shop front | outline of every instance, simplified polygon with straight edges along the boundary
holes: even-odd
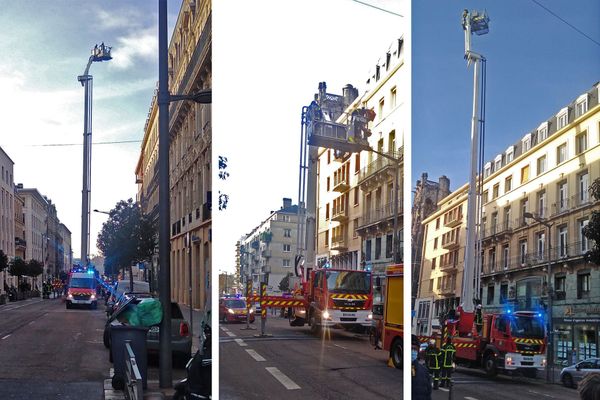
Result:
[[[599,345],[600,343],[600,306],[595,306],[587,305],[585,306],[571,306],[561,307],[563,310],[556,310],[555,315],[564,315],[560,317],[553,318],[553,322],[555,334],[554,337],[555,360],[557,365],[570,365],[583,360],[594,357],[600,357]]]

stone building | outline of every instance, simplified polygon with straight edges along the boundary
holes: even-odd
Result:
[[[14,163],[5,151],[0,146],[0,164],[1,168],[0,187],[0,250],[8,257],[9,261],[15,256],[15,237],[14,206],[14,186],[13,173]],[[6,271],[0,272],[1,283],[7,278],[8,274]],[[3,284],[0,284],[0,293],[4,292]]]

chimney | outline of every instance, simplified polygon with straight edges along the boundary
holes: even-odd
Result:
[[[348,107],[358,96],[358,90],[351,85],[352,84],[347,84],[343,89],[344,108]]]
[[[292,199],[290,198],[283,198],[283,205],[282,209],[284,209],[288,208],[292,206]]]

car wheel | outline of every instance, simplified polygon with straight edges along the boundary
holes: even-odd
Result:
[[[562,379],[562,382],[565,387],[572,388],[574,387],[574,384],[572,376],[568,373],[564,375]]]

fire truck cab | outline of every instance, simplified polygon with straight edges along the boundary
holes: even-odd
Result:
[[[89,270],[83,271],[77,270],[77,272],[71,271],[68,278],[68,289],[65,301],[67,309],[71,309],[73,305],[86,305],[93,309],[97,309],[97,299],[96,292],[97,284],[94,270]]]

